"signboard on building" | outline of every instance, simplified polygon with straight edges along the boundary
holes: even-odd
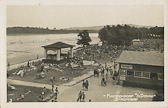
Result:
[[[133,67],[134,66],[130,65],[121,64],[121,68],[124,69],[133,69]]]

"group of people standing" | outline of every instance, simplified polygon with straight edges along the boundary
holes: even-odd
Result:
[[[85,93],[81,91],[78,93],[77,103],[78,101],[82,102],[85,102]]]
[[[105,62],[105,66],[101,67],[103,68],[95,69],[94,72],[94,77],[96,77],[97,76],[98,78],[100,73],[101,75],[101,85],[104,86],[106,85],[109,78],[109,74],[110,75],[112,76],[110,77],[112,80],[116,80],[116,78],[118,75],[118,74],[115,70],[115,64],[113,68],[112,65],[110,68]]]
[[[81,90],[78,94],[77,102],[81,101],[79,102],[85,102],[85,96],[86,98],[84,91],[82,92]],[[82,85],[82,89],[87,91],[89,86],[89,84],[88,80],[83,80]],[[90,99],[89,101],[91,101]]]

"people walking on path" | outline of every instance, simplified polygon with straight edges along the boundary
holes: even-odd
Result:
[[[56,87],[54,92],[55,96],[55,100],[57,100],[58,94],[59,94],[58,87]]]
[[[113,70],[111,68],[110,73],[112,79],[113,76]]]
[[[53,93],[54,89],[54,84],[52,82],[51,86],[53,87],[51,88]]]
[[[85,94],[86,93],[82,92],[82,102],[85,102]]]
[[[104,77],[102,77],[101,84],[102,86],[106,85],[106,82]]]
[[[99,73],[98,69],[94,69],[94,78],[95,76],[99,77]]]
[[[101,75],[102,76],[104,76],[104,68],[102,68]]]
[[[83,80],[82,85],[83,91],[85,88],[85,80]]]
[[[85,87],[87,91],[88,89],[89,83],[87,79],[85,82]]]
[[[106,75],[106,82],[108,79],[108,73],[106,73],[105,77]]]
[[[81,90],[78,94],[78,97],[77,102],[80,101],[81,103],[82,98],[82,94]]]

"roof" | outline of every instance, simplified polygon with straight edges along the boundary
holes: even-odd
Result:
[[[121,63],[137,64],[147,65],[160,66],[164,66],[164,55],[163,53],[151,52],[146,52],[130,51],[123,51],[119,58],[116,60],[116,62]]]
[[[43,46],[41,47],[48,48],[60,49],[63,48],[74,47],[74,45],[67,44],[62,42],[57,42],[49,45]]]
[[[136,41],[140,42],[142,40],[138,39],[134,39],[131,41],[135,42]]]

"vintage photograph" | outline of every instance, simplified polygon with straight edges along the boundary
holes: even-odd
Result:
[[[164,5],[6,5],[6,36],[7,68],[6,72],[7,76],[7,103],[24,102],[151,102],[155,101],[164,102],[165,98],[164,91],[164,13]]]

